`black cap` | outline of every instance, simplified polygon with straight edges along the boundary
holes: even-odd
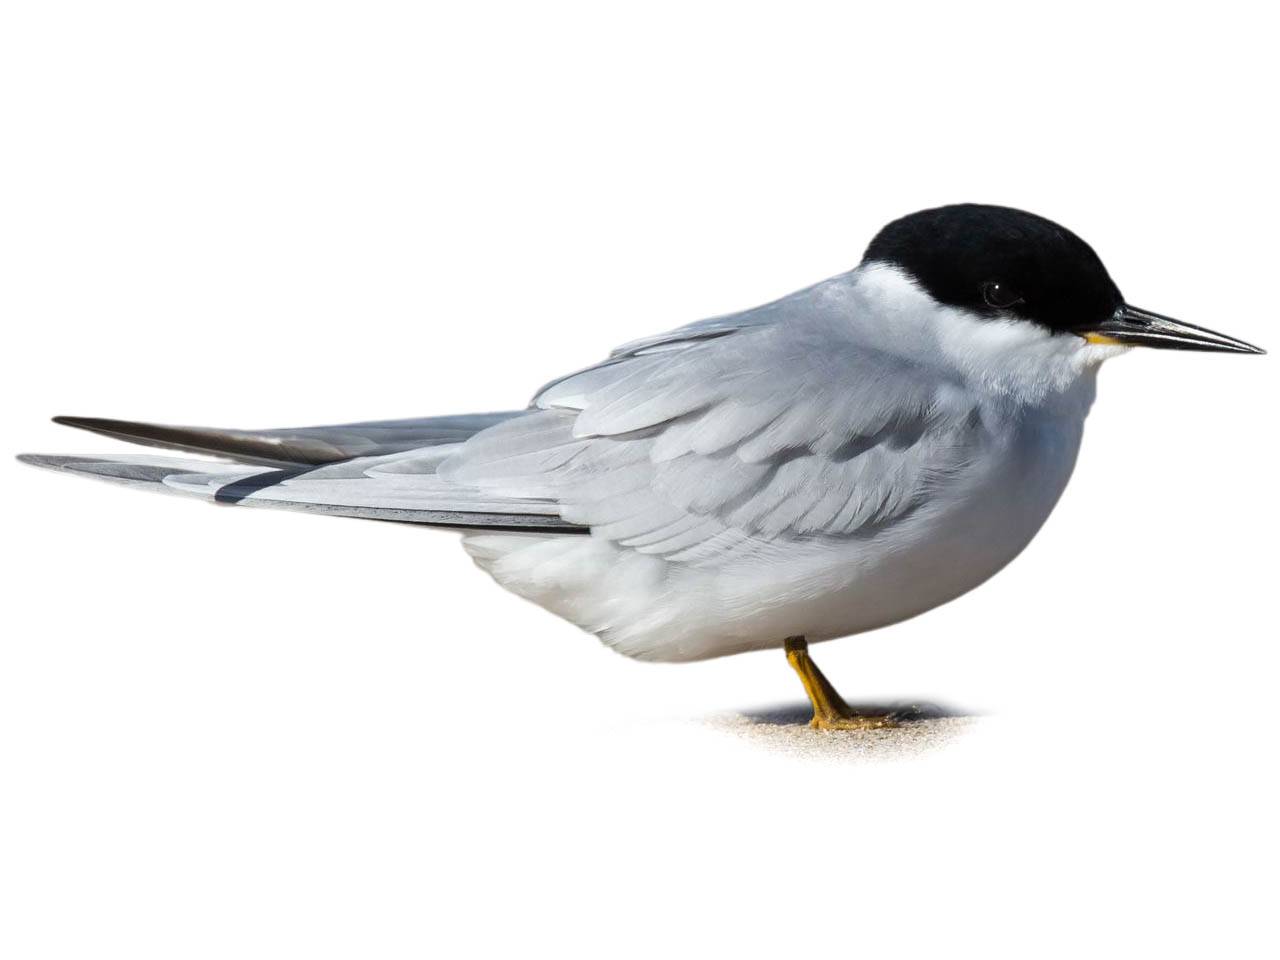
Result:
[[[988,316],[1026,319],[1055,331],[1077,331],[1091,328],[1117,313],[1124,299],[1094,250],[1069,230],[1047,219],[1013,208],[975,204],[959,204],[912,213],[885,226],[869,245],[863,261],[888,264],[904,269],[937,301]]]

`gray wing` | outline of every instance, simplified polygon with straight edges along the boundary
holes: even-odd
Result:
[[[283,467],[332,463],[365,456],[376,456],[460,442],[479,431],[524,411],[502,412],[364,422],[338,425],[254,430],[167,425],[100,418],[59,416],[54,422],[146,446],[231,457],[241,462]]]
[[[141,444],[230,457],[237,463],[131,455],[23,455],[19,459],[35,466],[103,480],[150,491],[184,495],[226,504],[259,506],[450,527],[582,532],[559,517],[556,505],[536,498],[496,498],[484,492],[442,482],[434,470],[451,449],[476,432],[526,411],[506,412],[256,431],[197,427],[179,427],[105,419],[59,417],[58,422]]]
[[[33,466],[89,477],[152,492],[175,494],[222,504],[262,507],[462,529],[476,528],[582,534],[585,530],[561,519],[555,504],[530,498],[504,498],[442,482],[433,475],[435,462],[421,450],[406,454],[354,459],[337,464],[270,470],[238,464],[141,455],[73,455],[21,454],[18,459]]]
[[[887,332],[865,332],[875,305],[861,302],[856,286],[843,276],[746,313],[708,320],[623,347],[601,364],[553,382],[538,393],[529,411],[287,430],[233,431],[80,420],[75,425],[145,443],[224,455],[277,469],[151,458],[29,457],[37,465],[230,503],[269,506],[460,527],[504,527],[561,532],[589,531],[631,549],[684,562],[709,562],[775,548],[780,542],[871,536],[906,520],[924,503],[931,487],[965,470],[984,437],[979,416],[939,370],[923,369],[886,349]]]
[[[983,439],[980,417],[938,370],[926,369],[870,344],[849,315],[861,306],[848,290],[821,285],[748,314],[709,321],[630,345],[601,364],[554,382],[534,397],[534,412],[479,432],[438,467],[446,482],[508,498],[536,498],[556,503],[561,517],[628,548],[685,562],[713,562],[775,547],[781,541],[870,536],[909,517],[926,499],[930,487],[965,470]]]

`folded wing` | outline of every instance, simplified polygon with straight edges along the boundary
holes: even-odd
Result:
[[[603,363],[550,384],[534,398],[534,411],[476,434],[438,467],[447,482],[508,498],[538,498],[557,504],[560,516],[622,546],[678,562],[715,563],[791,541],[872,536],[908,518],[927,501],[930,487],[966,469],[984,436],[978,414],[938,371],[924,370],[855,336],[847,321],[848,302],[831,303],[772,304],[767,322],[733,322],[733,317],[688,328],[625,348]]]
[[[490,527],[553,532],[589,532],[624,547],[677,562],[711,563],[809,540],[874,536],[906,521],[929,500],[930,488],[966,470],[986,435],[965,390],[951,389],[945,371],[921,368],[891,351],[892,331],[867,330],[864,319],[876,315],[846,276],[745,313],[708,320],[625,346],[597,365],[543,387],[529,410],[253,432],[62,417],[62,422],[135,442],[233,458],[236,465],[152,458],[31,457],[35,464],[228,503],[259,505],[467,528]]]

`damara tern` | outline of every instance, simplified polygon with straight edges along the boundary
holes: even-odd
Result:
[[[525,410],[292,429],[248,430],[171,426],[64,416],[58,422],[146,445],[229,458],[233,463],[143,456],[23,456],[28,463],[212,501],[417,523],[460,530],[465,549],[499,584],[582,627],[622,654],[645,660],[689,661],[782,646],[813,704],[813,726],[829,729],[876,728],[897,721],[851,710],[810,659],[807,644],[883,627],[944,604],[987,580],[1025,548],[1051,512],[1072,473],[1101,363],[1134,346],[1254,354],[1264,352],[1242,341],[1128,305],[1091,246],[1050,220],[1005,207],[963,204],[916,212],[881,229],[857,268],[757,308],[699,322],[624,345],[599,364],[548,383]]]

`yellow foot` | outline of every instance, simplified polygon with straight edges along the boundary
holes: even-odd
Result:
[[[787,659],[799,676],[813,708],[813,718],[810,723],[811,728],[823,730],[869,730],[891,728],[900,725],[896,715],[861,715],[855,712],[840,696],[809,656],[807,643],[803,637],[795,636],[786,639],[784,646]]]

